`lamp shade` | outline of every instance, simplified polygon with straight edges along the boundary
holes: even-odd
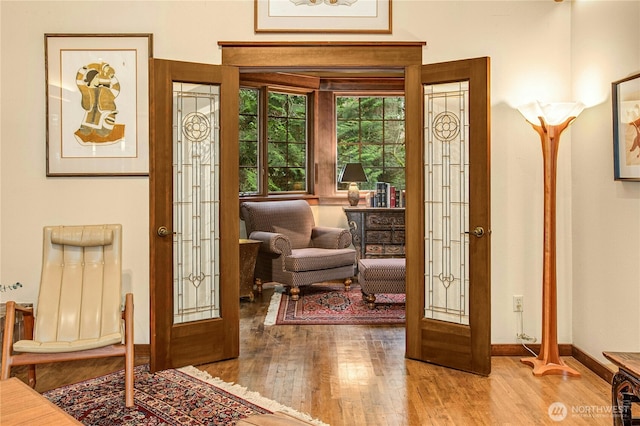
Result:
[[[571,117],[576,117],[581,113],[585,106],[579,102],[545,103],[535,101],[518,107],[518,109],[528,122],[535,125],[540,125],[540,118],[543,118],[546,124],[551,125],[557,125],[562,123]]]
[[[367,182],[367,178],[361,163],[347,163],[343,169],[341,173],[339,181],[342,183],[347,182],[347,183],[354,182]]]

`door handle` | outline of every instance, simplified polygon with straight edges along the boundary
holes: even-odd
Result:
[[[478,238],[482,238],[480,237],[484,236],[485,232],[484,228],[480,226],[478,226],[472,230],[471,233],[473,235],[477,237]],[[467,234],[470,232],[466,232]]]
[[[157,235],[161,237],[166,237],[170,233],[167,227],[165,226],[160,226],[157,230]]]

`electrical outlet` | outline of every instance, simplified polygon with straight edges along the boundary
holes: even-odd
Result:
[[[516,312],[523,312],[523,296],[521,295],[514,295],[513,298],[513,311]]]

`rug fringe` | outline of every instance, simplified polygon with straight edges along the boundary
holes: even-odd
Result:
[[[275,325],[280,305],[280,303],[284,289],[281,285],[276,285],[274,288],[274,292],[271,299],[266,316],[265,315],[264,325],[267,326]]]
[[[250,402],[266,409],[272,412],[282,412],[310,423],[319,426],[329,426],[329,425],[304,413],[298,411],[294,409],[262,396],[259,392],[250,391],[245,387],[238,384],[226,382],[217,377],[212,377],[208,372],[200,370],[193,366],[186,366],[177,369],[177,370],[213,385],[240,397]]]

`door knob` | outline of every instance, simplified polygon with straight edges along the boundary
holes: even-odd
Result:
[[[471,233],[478,238],[481,238],[485,233],[485,231],[483,227],[479,226],[475,228],[474,228],[472,232]]]
[[[169,236],[169,231],[167,227],[165,226],[160,226],[157,230],[157,235],[161,237],[166,237],[168,234]]]

